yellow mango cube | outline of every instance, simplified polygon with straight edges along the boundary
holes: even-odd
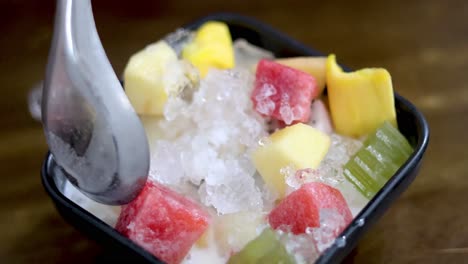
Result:
[[[331,114],[335,129],[340,134],[353,137],[360,137],[376,130],[385,120],[396,126],[396,113],[394,103],[394,97],[391,77],[388,71],[382,68],[368,68],[349,73],[344,72],[341,67],[337,64],[335,55],[330,55],[327,60],[327,67],[326,71],[328,95]]]
[[[167,67],[172,63],[177,63],[177,56],[174,50],[164,41],[161,41],[148,46],[131,57],[124,71],[124,82],[126,94],[135,110],[138,114],[149,115],[162,115],[164,107],[171,89],[176,88],[174,85],[167,85],[166,71],[172,67]]]
[[[311,75],[315,78],[317,86],[319,92],[318,95],[322,93],[325,87],[326,81],[326,65],[327,57],[295,57],[293,58],[286,58],[276,59],[275,61],[281,64],[307,73]]]
[[[273,191],[278,194],[280,198],[285,197],[286,187],[285,176],[280,173],[281,169],[292,165],[296,170],[309,168],[316,169],[326,154],[330,146],[330,139],[328,135],[312,127],[301,123],[299,123],[279,130],[272,134],[266,144],[257,148],[253,153],[253,162],[256,168],[264,180],[267,186]]]
[[[189,43],[182,51],[182,57],[190,62],[197,67],[202,77],[205,76],[210,68],[229,69],[234,67],[234,53],[231,36],[228,27],[225,23],[213,21],[209,21],[202,25],[196,32],[193,42]]]

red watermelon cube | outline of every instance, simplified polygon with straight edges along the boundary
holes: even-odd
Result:
[[[310,115],[312,99],[318,96],[318,89],[314,77],[306,73],[275,62],[263,59],[259,62],[257,66],[255,83],[251,98],[253,102],[255,110],[264,116],[273,117],[284,122],[288,125],[299,122],[308,122]]]
[[[205,231],[209,225],[210,217],[199,205],[162,185],[148,181],[142,191],[137,198],[127,205],[123,207],[116,226],[117,231],[118,231],[160,259],[170,264],[181,262],[194,244]]]
[[[343,217],[345,224],[339,228],[337,235],[352,221],[352,214],[343,196],[339,190],[325,184],[318,182],[305,183],[301,188],[286,196],[270,213],[268,219],[271,226],[275,229],[280,229],[287,232],[289,231],[295,234],[300,234],[305,232],[308,227],[320,227],[320,209],[330,209],[334,210]]]

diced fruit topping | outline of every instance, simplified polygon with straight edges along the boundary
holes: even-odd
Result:
[[[255,83],[251,98],[253,102],[255,110],[264,116],[272,117],[285,122],[288,126],[294,122],[308,122],[310,115],[310,107],[312,99],[318,95],[318,91],[314,77],[304,72],[280,64],[269,60],[261,60],[257,66]]]
[[[145,127],[151,150],[151,165],[148,182],[135,200],[123,207],[119,215],[112,212],[116,230],[166,263],[278,263],[312,263],[332,244],[353,218],[384,185],[414,151],[397,127],[391,76],[385,69],[367,69],[346,73],[339,67],[333,54],[327,57],[300,57],[276,59],[273,53],[239,38],[233,42],[228,26],[222,22],[208,21],[196,31],[181,29],[158,42],[148,46],[131,57],[124,73],[125,91]],[[83,208],[92,211],[91,205],[81,204]],[[191,197],[204,204],[199,205],[186,197]],[[321,95],[327,85],[329,93]],[[105,220],[104,214],[93,213]]]
[[[327,62],[326,76],[329,101],[331,113],[335,129],[338,133],[349,136],[356,137],[362,136],[372,132],[385,121],[387,121],[396,126],[396,116],[394,102],[394,98],[391,77],[387,70],[380,68],[369,68],[350,73],[343,72],[341,68],[337,63],[334,55],[329,55]]]
[[[165,74],[166,66],[170,63],[177,62],[177,57],[174,51],[164,42],[162,41],[148,46],[143,50],[133,55],[129,61],[124,72],[124,79],[125,91],[129,99],[137,113],[142,114],[159,115],[163,113],[163,108],[169,92],[169,87],[165,87],[163,80]]]
[[[305,72],[311,75],[315,78],[318,92],[316,93],[321,94],[325,88],[326,80],[326,57],[295,57],[293,58],[286,58],[276,59],[275,62],[279,63],[286,66]]]
[[[231,250],[235,252],[240,251],[246,244],[257,236],[257,227],[264,222],[264,215],[258,212],[241,212],[237,213],[227,214],[219,216],[215,223],[215,237],[223,252],[230,252]]]
[[[231,38],[228,26],[225,23],[213,21],[209,21],[201,26],[196,33],[194,40],[183,49],[182,56],[183,58],[188,60],[198,68],[202,77],[204,77],[210,68],[229,69],[234,67],[234,52]]]
[[[162,260],[170,264],[175,263],[180,263],[193,245],[206,230],[210,221],[210,217],[201,207],[190,200],[159,184],[148,181],[139,196],[129,204],[124,206],[117,222],[116,229],[121,233]]]
[[[344,167],[344,174],[347,180],[351,182],[362,194],[368,198],[372,198],[394,174],[409,157],[413,151],[411,146],[402,134],[392,125],[388,122],[384,122],[375,132],[368,137],[361,148],[347,163]]]
[[[177,94],[186,89],[192,89],[198,85],[198,74],[196,69],[187,62],[178,60],[174,51],[165,41],[161,41],[148,46],[143,50],[137,53],[131,57],[126,67],[124,74],[124,79],[125,91],[132,105],[138,114],[145,115],[162,115],[169,96]]]
[[[257,148],[253,154],[253,163],[269,188],[278,194],[280,198],[284,197],[286,188],[285,178],[280,169],[291,166],[296,169],[316,168],[327,153],[330,145],[330,140],[329,136],[318,130],[310,126],[300,123],[278,130],[269,137],[266,144]]]
[[[284,246],[278,239],[274,231],[267,227],[258,237],[251,241],[239,252],[231,257],[228,262],[230,264],[251,264],[274,263],[291,264],[295,263],[293,258],[288,254]]]
[[[305,233],[307,228],[320,227],[320,211],[323,209],[332,209],[342,216],[344,220],[343,225],[339,228],[337,228],[335,236],[339,234],[352,220],[352,214],[344,198],[339,190],[325,184],[318,182],[311,182],[305,184],[300,188],[287,196],[270,212],[268,219],[271,226],[275,229],[280,229],[287,232],[289,231],[295,234]]]

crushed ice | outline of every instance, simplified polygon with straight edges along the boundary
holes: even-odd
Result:
[[[179,57],[182,51],[182,50],[186,44],[186,43],[190,43],[194,37],[194,32],[191,31],[186,29],[180,28],[175,31],[165,36],[164,39],[168,44],[168,45],[172,47]]]
[[[312,228],[311,231],[315,240],[318,251],[322,252],[330,246],[334,242],[336,237],[346,225],[346,223],[342,215],[336,211],[331,209],[320,209],[320,228]]]
[[[273,53],[267,50],[263,49],[251,44],[244,39],[236,39],[233,44],[235,59],[236,68],[245,69],[251,69],[257,64],[259,60],[264,59],[273,59],[274,57]]]
[[[273,100],[269,98],[277,93],[277,91],[273,85],[266,83],[260,87],[258,94],[255,97],[257,104],[256,108],[259,113],[269,116],[272,115],[272,114],[275,109],[275,104]]]
[[[208,206],[212,206],[221,214],[232,213],[247,210],[262,208],[264,198],[261,190],[263,186],[255,182],[254,175],[256,171],[247,153],[257,146],[259,139],[266,137],[266,125],[260,116],[254,112],[249,96],[253,85],[253,76],[249,72],[236,70],[228,71],[210,70],[206,77],[200,83],[199,89],[195,91],[191,102],[178,102],[176,98],[165,107],[165,118],[158,123],[161,133],[156,141],[151,163],[150,177],[158,181],[176,188],[183,183],[189,183],[197,188],[201,202]]]
[[[295,258],[295,262],[298,264],[313,263],[319,256],[319,252],[316,246],[316,242],[314,238],[310,233],[306,233],[297,235],[287,232],[277,231],[281,242],[284,244],[286,250],[289,254]]]

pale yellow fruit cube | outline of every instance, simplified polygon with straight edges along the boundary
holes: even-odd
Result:
[[[230,254],[232,251],[237,252],[241,250],[246,244],[258,236],[257,229],[264,221],[265,215],[259,212],[238,212],[219,216],[214,224],[215,238],[221,251],[225,255]]]
[[[156,149],[157,141],[162,138],[164,134],[159,125],[161,121],[162,117],[160,116],[143,115],[139,115],[140,120],[145,130],[150,150],[150,153],[155,153]]]
[[[336,132],[343,135],[354,137],[359,137],[375,131],[384,121],[388,121],[396,127],[396,113],[394,103],[394,97],[391,77],[388,71],[382,68],[368,68],[349,73],[343,71],[336,61],[335,55],[330,55],[327,60],[327,70],[326,74],[329,103],[333,122]]]
[[[253,163],[269,188],[278,194],[280,198],[284,197],[286,190],[285,176],[280,172],[282,168],[290,166],[297,170],[308,168],[316,169],[326,154],[330,146],[330,139],[328,135],[312,127],[301,123],[299,123],[279,130],[272,134],[263,146],[259,146],[253,153]]]
[[[322,93],[325,87],[326,79],[326,65],[327,57],[294,57],[292,58],[287,58],[275,59],[276,62],[281,64],[307,73],[311,75],[315,78],[319,95]]]
[[[214,240],[214,228],[211,224],[199,238],[195,243],[194,245],[199,248],[209,248]]]
[[[173,85],[170,85],[165,75],[171,67],[169,65],[177,63],[177,56],[174,50],[164,41],[160,41],[145,48],[131,57],[124,72],[124,81],[125,91],[132,105],[137,113],[145,115],[161,115],[169,94],[171,90],[177,88]]]
[[[231,36],[228,27],[225,23],[213,21],[209,21],[202,25],[195,34],[194,40],[185,47],[182,52],[182,57],[190,62],[197,67],[202,77],[205,76],[210,68],[229,69],[234,67],[234,53]]]

